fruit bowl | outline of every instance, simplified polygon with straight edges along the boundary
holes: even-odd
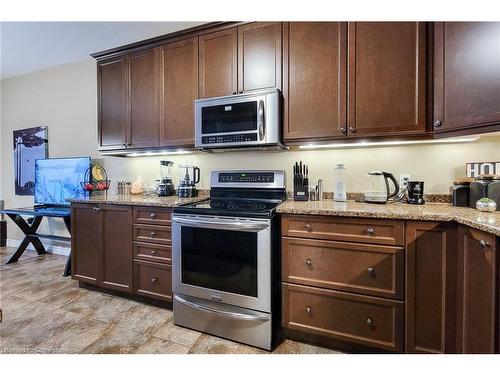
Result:
[[[108,191],[112,182],[107,178],[107,174],[104,168],[101,165],[97,164],[96,165],[89,167],[85,173],[84,177],[84,181],[80,182],[82,188],[85,192],[90,193],[94,191]]]

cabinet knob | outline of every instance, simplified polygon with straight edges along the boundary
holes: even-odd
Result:
[[[308,314],[311,313],[312,309],[310,306],[306,306],[306,311]]]
[[[156,250],[152,250],[151,253],[153,255],[157,254],[157,251]]]
[[[309,232],[313,231],[312,230],[312,226],[308,223],[306,224],[305,225],[305,230]]]
[[[370,325],[370,328],[373,324],[373,320],[371,318],[367,318],[366,322],[369,327]]]
[[[434,124],[433,122],[434,127],[440,127],[442,124],[440,120],[436,120],[435,122],[434,120]]]
[[[490,243],[483,240],[479,240],[481,241],[479,242],[481,247],[484,247],[482,248],[490,246]]]
[[[341,127],[340,129],[343,134],[346,134],[347,133],[347,129],[345,127]]]
[[[370,275],[370,276],[374,276],[375,272],[374,267],[368,267],[368,268],[367,270]]]
[[[243,94],[244,91],[242,90],[238,92],[240,93],[238,94]]]
[[[158,278],[157,277],[153,277],[151,280],[153,283],[158,281]]]
[[[373,235],[375,231],[374,228],[367,228],[366,232],[367,232],[368,235]]]
[[[233,91],[233,95],[236,95],[238,93],[235,91]]]
[[[155,213],[151,213],[150,216],[153,220],[156,216],[156,214]]]
[[[308,258],[309,259],[306,259],[305,263],[307,266],[311,266],[312,264],[312,260]]]
[[[355,128],[351,126],[350,125],[349,130],[351,133],[356,133],[356,128]]]
[[[155,237],[156,235],[156,233],[155,232],[151,232],[150,235],[150,237]]]
[[[93,207],[93,210],[95,211],[99,211],[102,209],[98,207]]]

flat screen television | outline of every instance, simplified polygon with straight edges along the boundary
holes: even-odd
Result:
[[[69,158],[59,158],[37,159],[35,162],[35,204],[40,205],[45,205],[66,206],[70,204],[66,199],[71,198],[80,198],[86,196],[80,183],[84,180],[85,174],[91,163],[91,157],[71,157]]]

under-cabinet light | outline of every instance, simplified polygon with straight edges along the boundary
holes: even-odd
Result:
[[[329,149],[346,148],[370,147],[385,146],[415,145],[418,144],[445,144],[462,143],[473,142],[479,139],[481,137],[463,137],[461,138],[440,139],[434,140],[421,140],[399,141],[387,141],[373,142],[363,141],[351,143],[325,144],[316,144],[302,145],[298,147],[301,149],[320,149],[325,148]]]
[[[188,154],[192,152],[190,151],[182,150],[179,150],[175,151],[155,151],[139,152],[135,152],[126,154],[127,157],[145,157],[156,156],[173,155],[177,155]]]

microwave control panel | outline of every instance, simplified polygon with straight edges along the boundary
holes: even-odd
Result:
[[[253,172],[245,173],[219,173],[219,182],[226,183],[270,183],[274,182],[274,173],[264,172]]]
[[[228,135],[206,136],[202,136],[202,143],[205,144],[233,143],[257,141],[257,133],[248,133],[244,134],[234,134]]]

